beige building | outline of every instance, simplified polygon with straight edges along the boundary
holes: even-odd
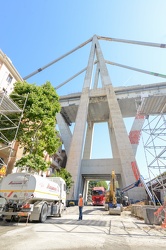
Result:
[[[0,50],[0,91],[2,91],[6,93],[8,95],[12,92],[13,88],[13,84],[17,81],[23,81],[22,77],[20,75],[16,69],[13,65],[10,59]]]

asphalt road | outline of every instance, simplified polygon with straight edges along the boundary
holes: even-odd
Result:
[[[88,250],[109,250],[146,250],[144,249],[156,250],[160,248],[166,249],[166,229],[162,229],[161,226],[154,226],[146,225],[143,221],[131,216],[130,212],[125,211],[120,215],[108,215],[108,212],[102,207],[85,206],[83,212],[83,221],[77,221],[78,217],[78,207],[68,207],[61,218],[48,218],[45,223],[30,223],[26,224],[25,222],[13,223],[0,222],[0,250],[18,250],[22,249],[29,250],[54,250],[52,249],[61,250],[71,249]]]

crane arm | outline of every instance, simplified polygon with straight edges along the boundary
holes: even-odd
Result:
[[[122,189],[122,192],[125,192],[135,187],[138,187],[141,182],[140,178],[138,181],[137,179],[137,181]]]

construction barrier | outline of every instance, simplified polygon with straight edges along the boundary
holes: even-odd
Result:
[[[161,209],[163,207],[155,207],[151,205],[132,205],[131,210],[131,214],[141,219],[145,219],[144,220],[146,224],[155,225],[162,225],[163,228],[165,228],[166,222],[165,224],[166,220],[162,221],[165,216],[164,212],[165,211]],[[159,217],[159,212],[160,212],[160,216]],[[162,210],[160,211],[158,210]]]

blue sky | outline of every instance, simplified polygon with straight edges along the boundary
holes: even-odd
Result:
[[[166,43],[166,0],[103,0],[36,0],[0,0],[1,12],[1,32],[0,47],[5,54],[11,59],[14,65],[22,77],[26,76],[41,67],[71,50],[90,38],[95,34],[103,36],[140,41],[159,43]],[[155,48],[111,42],[104,41],[100,41],[101,46],[105,59],[130,66],[163,74],[166,74],[166,49]],[[55,87],[87,66],[88,58],[90,50],[90,43],[76,52],[40,73],[26,80],[30,83],[42,84],[49,80],[52,84]],[[113,66],[108,66],[113,86],[126,86],[162,82],[166,79],[151,76]],[[93,157],[99,156],[103,158],[110,154],[107,131],[104,136],[100,128],[96,126],[98,136],[94,138],[96,147],[93,150]],[[69,94],[69,93],[81,91],[84,78],[84,74],[81,75],[61,88],[56,91],[60,95]],[[145,164],[139,163],[142,173],[146,170]],[[129,131],[132,124],[128,121],[127,130]],[[103,141],[103,147],[100,148],[101,141]]]

